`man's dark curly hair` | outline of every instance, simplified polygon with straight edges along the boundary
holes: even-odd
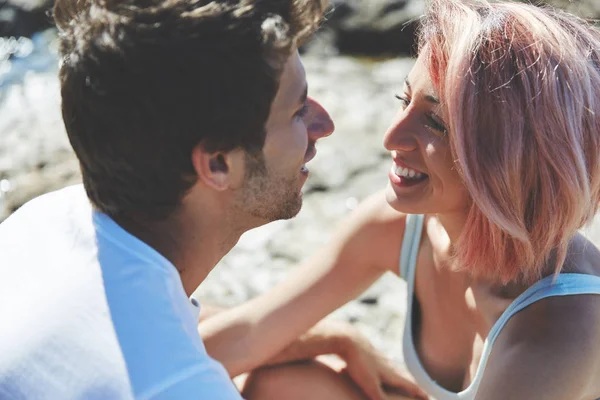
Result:
[[[53,15],[60,32],[62,113],[69,139],[80,162],[84,185],[91,201],[97,209],[114,217],[134,213],[150,219],[164,218],[172,213],[197,179],[191,161],[191,150],[201,142],[207,151],[228,151],[239,147],[253,153],[261,150],[265,139],[265,125],[284,64],[297,46],[317,28],[326,6],[325,0],[56,0]]]

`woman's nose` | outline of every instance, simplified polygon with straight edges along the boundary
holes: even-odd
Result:
[[[328,113],[321,104],[311,97],[307,97],[307,114],[305,117],[305,121],[309,138],[310,140],[315,141],[321,138],[331,135],[335,129],[334,123]]]
[[[400,110],[396,116],[384,136],[384,146],[386,149],[391,151],[396,150],[409,152],[417,149],[417,141],[414,134],[416,128],[407,114],[405,110]]]

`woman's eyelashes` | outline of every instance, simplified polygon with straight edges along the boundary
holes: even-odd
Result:
[[[430,124],[429,127],[437,131],[443,135],[444,136],[446,136],[448,132],[447,129],[443,123],[439,122],[435,119],[434,115],[427,115],[427,118]]]
[[[435,131],[436,134],[443,136],[447,136],[447,129],[444,123],[438,120],[439,119],[434,113],[426,114],[427,124],[425,124],[426,127]],[[395,94],[395,98],[401,101],[402,106],[402,110],[405,110],[410,104],[411,100],[409,96],[405,94],[401,95]]]
[[[410,105],[410,98],[409,100],[408,96],[404,96],[396,94],[395,93],[395,98],[401,101],[403,110],[408,107],[409,103]]]

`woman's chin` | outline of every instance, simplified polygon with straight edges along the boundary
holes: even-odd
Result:
[[[409,214],[425,214],[426,212],[423,206],[422,202],[417,202],[410,199],[404,196],[399,196],[389,183],[385,191],[385,195],[387,203],[395,210],[402,213]]]

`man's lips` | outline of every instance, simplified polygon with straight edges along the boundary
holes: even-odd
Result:
[[[309,162],[315,157],[317,152],[315,147],[313,146],[312,146],[308,148],[303,161],[304,163],[305,164]]]

